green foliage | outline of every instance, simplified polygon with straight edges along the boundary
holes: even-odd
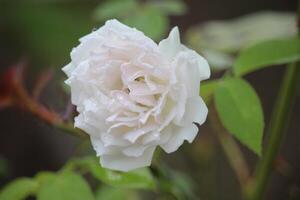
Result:
[[[158,9],[154,7],[144,7],[144,8],[140,10],[137,12],[137,16],[131,16],[124,19],[123,22],[128,25],[132,27],[134,27],[143,32],[148,36],[153,39],[159,40],[165,33],[168,26],[169,22],[168,18],[165,16],[163,12]]]
[[[156,7],[157,7],[165,13],[171,15],[180,15],[184,14],[187,10],[187,8],[185,4],[182,1],[178,0],[164,0],[162,1],[156,1],[150,2],[150,4]]]
[[[255,91],[245,80],[236,78],[228,78],[220,83],[214,95],[216,107],[221,121],[225,128],[233,135],[249,148],[259,155],[261,154],[262,137],[263,133],[264,124],[263,113],[260,101]]]
[[[171,183],[171,186],[173,194],[178,198],[176,199],[196,199],[193,190],[194,183],[193,182],[185,173],[183,173],[176,171],[172,171],[172,173],[173,181],[168,183],[170,184]]]
[[[141,169],[126,173],[121,173],[108,170],[101,167],[96,158],[90,157],[69,161],[63,170],[56,173],[50,172],[40,172],[33,178],[21,178],[14,181],[7,185],[0,193],[0,200],[22,200],[31,195],[36,196],[38,200],[96,200],[87,182],[79,174],[72,171],[78,168],[81,173],[89,173],[102,182],[114,187],[104,186],[97,190],[96,194],[96,199],[138,199],[137,195],[133,189],[148,189],[153,190],[155,187],[155,182],[148,168]]]
[[[56,178],[56,174],[52,172],[40,172],[35,176],[35,180],[38,181],[39,184],[42,185],[45,183],[52,181]]]
[[[173,170],[161,162],[158,166],[153,166],[153,170],[156,174],[159,191],[163,191],[164,196],[165,195],[162,199],[174,199],[174,198],[179,200],[192,199],[198,199],[200,198],[195,198],[195,195],[193,190],[194,188],[194,182],[184,173],[177,171]]]
[[[103,23],[104,21],[112,18],[116,18],[122,22],[143,32],[152,39],[156,40],[160,40],[164,36],[169,25],[168,15],[178,15],[183,14],[186,10],[185,5],[179,0],[148,1],[146,2],[134,0],[115,0],[111,1],[106,1],[97,7],[94,13],[94,18],[99,21]]]
[[[38,185],[37,181],[33,180],[29,178],[20,178],[15,180],[2,189],[0,193],[0,199],[3,200],[22,200],[31,195],[33,195],[35,194],[37,189],[38,189]]]
[[[291,39],[274,40],[262,42],[248,48],[242,51],[237,59],[234,64],[233,68],[235,76],[241,76],[258,69],[269,66],[273,65],[282,64],[293,62],[300,60],[300,38],[293,38]]]
[[[98,6],[95,11],[94,13],[94,17],[98,20],[104,21],[108,19],[119,17],[126,17],[130,12],[135,11],[138,5],[138,4],[137,0],[113,0],[109,1],[106,1]]]
[[[200,84],[200,95],[204,100],[207,104],[209,102],[214,92],[217,88],[218,87],[219,81],[215,80],[210,80],[212,81],[206,81]]]
[[[186,38],[187,43],[194,49],[203,54],[206,59],[207,59],[213,70],[220,70],[232,67],[235,56],[240,50],[256,43],[268,40],[293,37],[297,35],[297,29],[295,25],[295,19],[296,17],[294,13],[267,11],[254,13],[228,20],[209,21],[192,27],[187,31]]]
[[[66,165],[65,169],[71,169],[78,168],[84,171],[90,172],[94,177],[107,184],[112,186],[119,187],[129,188],[142,189],[149,189],[151,190],[155,188],[155,183],[153,178],[148,168],[144,168],[124,173],[110,170],[101,167],[97,158],[93,157],[88,157],[84,158],[72,160]]]
[[[58,173],[55,177],[49,176],[51,177],[44,176],[44,181],[40,189],[37,193],[37,199],[40,200],[93,200],[95,199],[93,195],[91,190],[85,180],[79,175],[69,171],[67,172]]]
[[[96,193],[96,200],[137,200],[139,199],[136,193],[132,190],[127,190],[129,189],[111,187],[105,186],[103,186],[97,190]]]

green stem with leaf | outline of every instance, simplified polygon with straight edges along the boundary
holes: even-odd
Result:
[[[251,200],[261,200],[266,187],[274,165],[274,161],[278,152],[283,135],[288,121],[289,115],[293,102],[296,89],[297,77],[300,76],[300,68],[299,63],[297,65],[295,64],[290,65],[287,69],[278,95],[273,113],[271,117],[269,128],[269,143],[266,149],[262,159],[258,166],[255,177],[257,179],[252,183],[250,185],[249,191]]]
[[[300,62],[291,64],[287,67],[275,104],[274,110],[272,114],[269,126],[268,134],[269,138],[269,143],[266,148],[265,152],[261,161],[258,166],[255,176],[254,182],[250,183],[249,187],[246,194],[250,200],[259,200],[263,199],[263,195],[267,185],[270,176],[274,165],[274,161],[278,152],[280,145],[289,117],[290,112],[293,105],[297,86],[298,77],[300,77]],[[298,22],[300,19],[300,2],[299,0],[298,11]]]

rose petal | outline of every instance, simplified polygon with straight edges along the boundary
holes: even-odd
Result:
[[[109,20],[101,28],[80,39],[80,44],[71,51],[71,62],[62,69],[68,76],[66,82],[71,88],[71,99],[79,114],[75,119],[75,126],[83,130],[89,134],[94,148],[100,158],[100,162],[103,167],[123,171],[127,171],[150,165],[155,147],[160,146],[167,152],[173,152],[186,140],[192,142],[198,131],[193,122],[201,124],[205,121],[207,114],[207,108],[199,94],[200,81],[210,76],[210,71],[206,60],[196,53],[181,44],[178,28],[173,28],[168,37],[158,45],[139,31],[123,24],[116,20]]]
[[[62,68],[62,69],[67,76],[71,76],[71,75],[73,71],[76,67],[76,66],[71,63],[69,63],[69,64]]]
[[[153,121],[149,121],[151,122],[147,122],[149,123],[141,127],[135,129],[129,132],[128,132],[124,135],[124,139],[125,139],[131,142],[131,143],[135,143],[137,139],[143,135],[147,134],[147,133],[156,129],[157,129],[158,125]]]
[[[149,147],[149,148],[145,150],[141,156],[137,157],[132,157],[126,156],[122,153],[110,155],[102,155],[100,158],[100,162],[102,166],[113,170],[117,170],[126,172],[132,170],[142,167],[148,166],[152,163],[151,162],[155,148],[156,147]]]
[[[129,96],[130,94],[131,99],[135,101],[140,104],[144,104],[143,105],[151,107],[151,106],[155,106],[157,102],[156,101],[153,95],[148,95],[140,96],[132,95],[130,92]]]
[[[168,129],[168,131],[172,131],[172,133],[168,132],[164,134],[168,134],[171,136],[169,140],[165,143],[160,145],[164,150],[165,152],[170,153],[175,151],[183,144],[184,140],[186,140],[191,143],[197,135],[198,129],[195,124],[191,124],[191,125],[184,127],[174,126]]]
[[[124,149],[123,150],[122,152],[127,156],[134,157],[138,157],[142,156],[144,152],[148,147],[148,146],[137,144],[133,145],[132,145]]]
[[[190,58],[191,60],[194,59],[196,60],[196,65],[199,69],[200,74],[200,81],[205,80],[209,78],[211,73],[210,70],[208,62],[200,55],[195,51],[190,49],[186,48],[186,50],[185,50],[189,55],[188,61]]]
[[[147,84],[135,81],[136,82],[129,83],[128,86],[129,89],[131,94],[133,95],[140,96],[147,95],[151,95],[163,93],[166,89],[167,88],[162,85],[156,84],[156,87],[151,89],[151,88],[148,87]]]
[[[169,60],[173,59],[174,56],[180,51],[181,51],[182,47],[180,40],[180,36],[179,32],[178,27],[174,27],[169,34],[168,38],[167,38],[163,40],[159,43],[159,48],[160,52],[166,56]]]
[[[189,98],[187,101],[185,113],[182,119],[181,123],[185,125],[188,125],[193,123],[194,122],[199,123],[197,124],[201,125],[205,122],[208,112],[207,106],[205,104],[203,100],[200,96],[196,96],[196,97]]]

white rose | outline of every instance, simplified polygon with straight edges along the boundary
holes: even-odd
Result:
[[[80,39],[80,45],[73,49],[71,53],[72,62],[63,68],[68,77],[66,82],[71,88],[71,99],[73,104],[77,106],[78,115],[75,119],[75,126],[83,130],[90,135],[91,141],[102,166],[114,170],[127,171],[150,165],[155,148],[159,146],[167,153],[175,152],[183,144],[184,140],[192,142],[197,134],[198,128],[193,122],[201,124],[205,121],[208,111],[206,106],[199,94],[200,81],[209,78],[210,70],[207,61],[194,51],[187,48],[180,43],[178,27],[173,28],[168,38],[161,41],[158,45],[139,31],[123,24],[116,20],[109,20],[99,29]]]

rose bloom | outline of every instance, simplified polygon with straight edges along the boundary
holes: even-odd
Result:
[[[126,171],[150,165],[155,148],[159,145],[165,152],[170,153],[176,151],[185,141],[192,142],[197,134],[198,129],[194,122],[200,125],[206,120],[208,109],[199,95],[200,81],[209,78],[210,74],[209,66],[206,60],[194,51],[189,49],[180,43],[178,27],[173,28],[168,38],[161,41],[158,45],[152,40],[136,29],[128,27],[116,20],[108,20],[104,26],[80,39],[80,44],[71,51],[71,63],[62,68],[69,78],[65,81],[71,88],[71,99],[79,114],[75,119],[75,126],[81,129],[90,135],[91,141],[102,166],[113,170]]]

